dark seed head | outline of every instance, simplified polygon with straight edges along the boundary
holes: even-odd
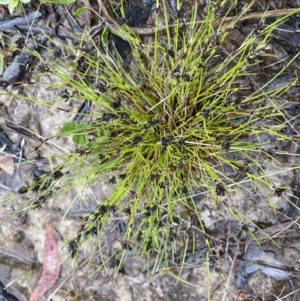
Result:
[[[59,170],[57,170],[53,172],[51,178],[51,179],[56,180],[61,178],[64,174],[64,173]]]
[[[95,88],[97,92],[103,93],[107,91],[107,88],[101,83],[97,83],[99,84],[96,84],[94,88]]]
[[[137,193],[135,191],[131,190],[130,192],[129,190],[129,196],[132,198],[137,198]]]
[[[92,236],[96,236],[98,232],[98,231],[96,227],[92,227],[90,230],[90,232]]]
[[[169,183],[165,181],[164,181],[160,183],[159,182],[159,187],[162,188],[167,188],[169,185]]]
[[[155,179],[156,179],[158,175],[156,174],[151,174],[150,177],[149,177],[151,182],[155,181]]]
[[[160,123],[161,121],[160,120],[155,118],[151,118],[148,123],[150,127],[152,127]]]
[[[185,139],[181,138],[178,140],[178,144],[181,146],[185,145]]]
[[[120,173],[119,178],[122,180],[126,178],[126,173],[122,174],[121,175]]]
[[[119,113],[120,118],[123,120],[125,120],[129,118],[129,116],[126,112],[123,112]]]
[[[101,214],[99,215],[104,215],[106,212],[107,214],[108,208],[106,205],[100,205],[97,209],[97,213]]]
[[[9,85],[10,84],[6,81],[2,80],[0,82],[0,88],[1,90],[5,90]]]
[[[226,192],[226,190],[224,186],[222,184],[218,183],[216,186],[216,194],[219,196],[225,196]]]
[[[70,94],[67,89],[64,89],[60,94],[60,95],[63,99],[65,102],[69,100]]]
[[[28,187],[21,187],[18,191],[19,194],[24,194],[28,192]]]
[[[103,113],[102,118],[103,121],[107,122],[114,121],[112,120],[116,119],[117,115],[110,113]]]
[[[116,177],[114,176],[108,180],[108,183],[111,184],[116,184]]]
[[[142,241],[143,235],[142,231],[140,230],[138,233],[136,238],[137,242],[141,242]]]
[[[174,58],[175,57],[175,53],[173,49],[171,48],[170,47],[167,51],[167,53],[170,57]]]
[[[276,193],[278,197],[282,196],[285,190],[284,188],[279,188],[281,187],[275,189],[275,193]]]
[[[152,211],[148,210],[143,213],[142,214],[143,217],[150,217],[151,216],[151,212]]]
[[[131,208],[127,207],[129,208],[126,208],[122,211],[128,215],[132,214],[131,213]]]
[[[172,136],[165,136],[167,137],[162,137],[161,140],[161,145],[164,147],[166,147],[170,145],[171,144],[174,137]]]
[[[62,49],[59,47],[57,47],[55,48],[53,53],[54,57],[59,58],[62,56]]]
[[[112,108],[117,109],[121,107],[121,101],[118,99],[116,100],[115,101],[111,103]]]
[[[43,73],[50,72],[50,70],[47,64],[42,62],[39,62],[36,66],[36,70]]]
[[[140,136],[135,136],[132,141],[131,146],[135,146],[140,142],[142,141],[142,137]]]
[[[222,146],[224,150],[229,151],[230,149],[230,142],[228,141],[224,141],[226,142],[223,142]]]
[[[211,108],[207,108],[203,110],[203,116],[206,120],[209,116],[211,111]]]
[[[23,48],[25,44],[25,40],[24,37],[20,36],[22,37],[20,37],[15,41],[17,42],[15,42],[19,49],[22,49]]]
[[[179,170],[183,170],[185,166],[185,164],[181,161],[179,161],[177,166]]]
[[[132,248],[128,242],[123,241],[121,244],[122,244],[122,248],[125,250],[132,250]]]
[[[109,207],[108,205],[108,209],[111,213],[115,214],[113,213],[116,213],[117,209],[117,206],[115,205],[110,205]]]
[[[74,240],[72,240],[68,245],[68,251],[70,255],[71,260],[72,259],[75,258],[76,254],[78,250],[78,245],[76,241]]]

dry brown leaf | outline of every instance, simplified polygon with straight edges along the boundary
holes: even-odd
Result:
[[[58,247],[52,232],[52,222],[50,222],[48,228],[45,241],[44,250],[44,255],[42,273],[34,290],[30,298],[30,301],[36,301],[40,299],[47,291],[53,287],[57,280],[59,276],[60,270],[58,250]]]

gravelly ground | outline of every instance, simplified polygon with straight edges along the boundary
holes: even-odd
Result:
[[[0,211],[1,222],[0,269],[0,281],[6,285],[13,281],[8,290],[20,300],[29,300],[29,296],[40,274],[46,229],[49,222],[53,221],[55,236],[61,248],[62,267],[60,277],[55,287],[46,296],[44,300],[51,297],[53,301],[64,300],[188,300],[276,300],[300,288],[298,272],[294,269],[300,259],[297,220],[294,226],[287,221],[286,214],[290,207],[290,201],[298,174],[299,159],[297,155],[298,145],[288,145],[289,156],[277,155],[284,165],[277,167],[272,161],[266,162],[266,168],[273,176],[274,187],[288,187],[283,196],[277,196],[272,189],[259,190],[249,182],[244,184],[248,189],[247,195],[238,192],[224,198],[223,202],[212,206],[211,200],[203,198],[199,203],[199,210],[209,235],[228,241],[227,252],[210,267],[207,262],[205,253],[202,249],[187,258],[186,266],[182,269],[180,281],[163,271],[147,278],[142,273],[145,269],[145,259],[132,258],[130,253],[122,271],[113,280],[112,271],[103,270],[92,273],[100,265],[100,257],[94,256],[89,245],[80,251],[76,269],[72,269],[72,263],[63,247],[65,241],[74,235],[77,226],[88,212],[109,195],[111,188],[101,181],[92,185],[83,193],[81,203],[72,203],[81,190],[74,189],[65,194],[59,193],[38,211],[31,211],[17,218],[12,218],[12,214],[18,205],[25,201],[23,196],[14,197],[14,202],[4,204]],[[56,135],[64,122],[72,120],[81,104],[80,100],[64,102],[59,95],[60,91],[49,89],[56,79],[53,75],[46,75],[34,80],[51,83],[41,85],[37,83],[28,85],[23,92],[27,99],[0,94],[0,122],[15,149],[9,153],[16,154],[21,148],[23,156],[27,159],[26,164],[18,165],[18,157],[5,156],[0,157],[1,179],[0,195],[2,200],[13,197],[18,189],[29,182],[36,169],[46,170],[60,162],[59,158],[51,162],[42,159],[54,154],[61,155],[75,149],[70,139],[63,137],[50,138],[43,146],[40,141],[21,134],[6,127],[10,121],[27,129],[46,139]],[[242,222],[246,224],[250,221],[256,223],[270,236],[274,237],[274,241],[264,240],[264,234],[257,231],[261,236],[263,252],[254,243],[249,231],[241,230]],[[119,234],[113,223],[107,236],[102,238],[102,244],[115,239]],[[230,216],[229,206],[241,217],[240,222]],[[287,296],[285,300],[300,300],[297,294]],[[300,93],[297,87],[293,90],[291,101]],[[88,268],[83,264],[88,258],[92,258]],[[292,67],[298,71],[298,60]],[[283,84],[289,80],[285,77],[279,84]],[[49,295],[57,288],[54,296]],[[298,216],[296,209],[292,216]],[[64,217],[67,208],[69,213]],[[32,103],[32,99],[39,100]],[[58,184],[63,187],[62,181]],[[236,255],[238,260],[234,261]]]

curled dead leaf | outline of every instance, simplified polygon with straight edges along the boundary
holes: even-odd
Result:
[[[34,290],[30,298],[30,301],[36,301],[40,299],[46,292],[54,286],[59,276],[60,270],[58,250],[58,247],[52,232],[52,222],[50,222],[48,226],[44,247],[44,255],[43,262],[42,273]]]

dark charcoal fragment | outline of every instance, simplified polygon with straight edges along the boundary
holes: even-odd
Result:
[[[149,16],[150,10],[150,9],[145,7],[139,6],[131,6],[129,10],[125,13],[125,20],[127,25],[131,27],[139,27],[143,24],[145,24]],[[124,59],[128,58],[128,57],[131,52],[131,47],[129,43],[117,35],[111,34],[110,37],[114,44],[116,49],[120,56]]]
[[[4,80],[11,84],[17,84],[21,82],[24,77],[26,72],[28,69],[29,64],[31,64],[33,57],[25,53],[24,54],[16,55],[13,60],[11,64],[7,67],[2,76]],[[28,47],[28,48],[32,50],[37,50],[36,44],[30,43],[29,42]],[[47,39],[46,36],[39,41],[37,41],[37,44],[41,45],[45,43]],[[0,24],[1,26],[1,21]]]
[[[139,27],[147,22],[148,16],[149,18],[150,9],[145,7],[139,6],[131,6],[129,10],[125,13],[126,24],[131,27]]]
[[[25,75],[26,69],[26,63],[29,58],[29,56],[27,55],[17,55],[14,59],[10,66],[4,71],[3,75],[2,75],[4,80],[11,84],[14,84],[21,81]]]
[[[131,47],[129,43],[125,40],[124,40],[120,37],[116,35],[112,34],[110,35],[113,42],[117,51],[122,58],[124,59],[130,55],[131,51]]]
[[[291,105],[288,109],[287,107],[287,112],[288,110],[289,115],[293,116],[297,116],[300,115],[300,105],[296,104]]]
[[[7,292],[6,288],[2,283],[1,281],[0,284],[0,301],[18,301],[20,300],[13,295]]]
[[[121,232],[125,232],[126,228],[126,226],[125,222],[121,221],[120,221],[118,225],[119,231]]]
[[[15,26],[24,24],[25,25],[31,25],[36,21],[44,15],[41,12],[37,11],[32,11],[25,16],[23,17],[18,17],[6,19],[1,19],[0,22],[0,31],[11,30],[15,30]]]

